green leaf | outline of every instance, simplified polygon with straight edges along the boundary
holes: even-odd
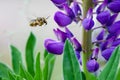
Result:
[[[8,71],[9,72],[13,72],[7,67],[8,66],[2,63],[0,63],[0,76],[1,78],[5,78],[9,79]]]
[[[27,80],[21,77],[22,76],[17,75],[15,80]]]
[[[15,75],[14,75],[10,72],[8,72],[9,76],[9,80],[15,80]]]
[[[36,69],[35,67],[36,70],[34,80],[42,80],[42,73],[40,63],[40,53],[38,53],[36,59]]]
[[[117,72],[119,68],[118,69],[120,62],[120,46],[116,48],[113,52],[110,58],[102,72],[100,74],[98,78],[100,80],[117,80],[115,78],[117,74]]]
[[[120,67],[119,65],[119,70],[117,72],[115,80],[120,80]]]
[[[48,52],[45,48],[44,53],[44,60],[48,54]]]
[[[89,80],[98,80],[96,76],[95,75],[90,73],[89,76]],[[84,80],[84,79],[83,78],[83,80]]]
[[[22,60],[21,53],[17,48],[12,45],[11,46],[11,50],[12,60],[12,64],[14,72],[17,74],[19,73],[19,67],[20,65],[18,64],[22,63]]]
[[[32,34],[34,33],[31,33],[28,39],[26,46],[26,53],[25,57],[26,55],[26,61],[28,73],[29,72],[33,77],[35,73],[34,70],[34,56],[33,52],[34,54],[34,49],[36,41],[36,39],[34,35]]]
[[[43,70],[43,74],[44,80],[50,80],[54,66],[55,60],[55,55],[51,54],[48,54],[45,59],[45,65]]]
[[[63,57],[63,72],[64,80],[82,80],[82,75],[80,69],[79,63],[76,56],[72,46],[70,42],[67,40],[66,39],[65,45]]]
[[[26,71],[22,65],[21,64],[19,70],[20,68],[19,72],[21,73],[19,73],[21,77],[26,79],[27,80],[33,80],[33,76],[32,78],[31,74],[28,74],[30,73]]]

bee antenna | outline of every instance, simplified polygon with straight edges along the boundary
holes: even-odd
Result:
[[[51,16],[49,15],[49,16],[45,18],[47,19]]]

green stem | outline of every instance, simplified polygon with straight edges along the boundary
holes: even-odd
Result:
[[[82,46],[83,50],[82,57],[82,63],[83,71],[86,77],[86,80],[89,80],[89,75],[90,77],[89,73],[90,74],[87,69],[86,64],[88,60],[91,53],[91,44],[92,46],[91,37],[91,30],[87,31],[83,28],[82,32],[83,30],[82,39]],[[89,8],[92,8],[93,4],[92,0],[83,0],[83,14],[84,18],[85,18]]]

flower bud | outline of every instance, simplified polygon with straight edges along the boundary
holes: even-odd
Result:
[[[49,39],[45,40],[45,41],[44,45],[47,51],[53,54],[59,55],[62,54],[63,50],[64,44],[63,42],[58,42],[54,40],[50,39]]]
[[[110,12],[108,11],[104,11],[100,13],[97,15],[97,20],[102,24],[106,24],[110,18]]]
[[[99,65],[97,61],[94,59],[93,60],[89,60],[87,63],[87,68],[89,72],[94,72],[98,70],[99,69]]]
[[[116,13],[120,12],[120,1],[119,0],[115,0],[117,1],[114,1],[108,4],[108,8],[112,11]]]
[[[116,47],[112,47],[107,49],[106,48],[103,52],[102,50],[102,55],[106,60],[110,60],[109,59],[112,53],[115,48]]]

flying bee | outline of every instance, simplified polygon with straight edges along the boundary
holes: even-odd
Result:
[[[46,18],[42,17],[38,17],[35,19],[31,20],[29,24],[31,27],[42,26],[45,24],[46,26],[47,24],[47,20],[49,17],[49,16]]]

